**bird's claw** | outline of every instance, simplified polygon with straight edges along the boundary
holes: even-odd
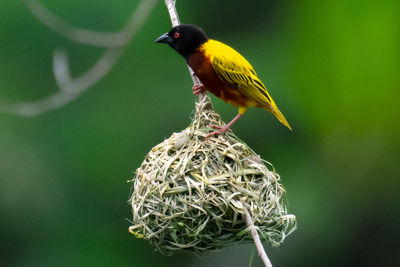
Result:
[[[233,131],[229,128],[225,126],[211,125],[209,125],[209,127],[215,129],[219,130],[223,130],[224,132],[228,131],[231,132]],[[224,129],[225,128],[227,129]]]
[[[198,95],[204,93],[206,91],[203,85],[201,84],[196,84],[192,87],[193,93],[194,95]]]
[[[231,132],[233,131],[229,128],[230,127],[226,125],[221,127],[221,126],[214,125],[210,125],[211,128],[216,129],[217,129],[217,130],[210,133],[205,137],[208,138],[212,136],[219,135],[227,132]]]

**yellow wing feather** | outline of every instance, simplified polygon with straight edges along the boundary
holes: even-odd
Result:
[[[277,107],[271,96],[269,94],[266,88],[259,78],[251,65],[245,58],[232,48],[220,42],[210,39],[200,48],[211,61],[213,68],[220,79],[239,91],[243,96],[249,99],[249,106],[256,106],[264,108],[276,116],[278,120],[291,130],[291,128],[287,121]]]

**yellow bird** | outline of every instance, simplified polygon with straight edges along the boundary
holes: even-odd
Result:
[[[193,93],[198,94],[205,91],[209,91],[224,101],[239,108],[238,114],[229,123],[215,131],[207,135],[207,137],[224,133],[229,130],[233,123],[237,120],[244,114],[248,107],[256,107],[265,109],[271,113],[283,124],[291,130],[292,130],[288,122],[280,111],[265,87],[249,62],[240,54],[232,48],[218,41],[209,38],[200,27],[189,24],[183,24],[173,28],[167,33],[159,37],[155,42],[162,43],[166,43],[174,49],[185,58],[188,64],[203,84],[193,86]]]

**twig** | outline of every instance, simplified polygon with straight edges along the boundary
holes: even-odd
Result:
[[[244,203],[241,203],[243,204],[243,208],[245,215],[246,225],[247,223],[248,228],[250,228],[250,233],[253,239],[259,255],[263,262],[266,267],[272,267],[272,264],[269,259],[264,249],[259,237],[256,227],[255,227],[249,212],[246,206],[248,204]]]
[[[109,48],[95,64],[94,66],[81,76],[75,79],[67,81],[67,74],[58,72],[55,73],[58,84],[63,86],[60,91],[43,99],[32,102],[26,102],[10,103],[0,102],[0,111],[16,115],[27,117],[33,117],[44,113],[48,111],[56,109],[66,105],[78,97],[90,87],[100,80],[106,74],[107,74],[114,65],[116,61],[122,53],[122,49]],[[58,58],[53,61],[59,61],[63,60],[62,58]],[[60,64],[67,65],[64,63],[57,63]],[[68,72],[65,68],[64,72]],[[64,82],[68,82],[65,85]],[[64,76],[64,78],[60,77]]]
[[[74,26],[62,19],[51,11],[38,0],[23,0],[23,1],[35,17],[46,26],[54,31],[75,42],[91,46],[110,47],[117,47],[124,46],[130,43],[132,37],[131,35],[132,29],[136,28],[135,14],[132,14],[125,26],[121,31],[113,33],[103,33],[80,28]],[[148,2],[154,2],[153,0]]]
[[[243,207],[247,226],[250,228],[250,233],[253,239],[257,249],[259,255],[263,261],[266,267],[272,267],[272,265],[263,247],[256,229],[249,213],[249,212],[245,206],[245,203],[243,203]],[[165,3],[167,7],[170,16],[171,22],[173,27],[178,25],[180,24],[178,15],[175,6],[176,1],[174,0],[165,0]],[[198,78],[194,73],[192,69],[188,65],[189,71],[190,73],[194,84],[200,84],[200,80]],[[201,96],[199,96],[199,100],[200,99],[204,98]]]
[[[173,27],[178,26],[180,23],[179,17],[176,8],[176,0],[165,0],[165,5],[166,5],[170,16],[171,22]],[[187,65],[192,79],[194,84],[194,85],[198,84],[202,84],[201,83],[199,79],[194,73],[194,71],[189,67],[191,66]],[[203,93],[199,94],[199,100],[203,99],[204,94]]]
[[[105,76],[113,67],[123,52],[123,47],[114,47],[110,46],[94,65],[89,70],[79,77],[72,79],[70,75],[67,51],[59,50],[54,51],[53,68],[55,79],[61,91],[37,101],[29,102],[7,103],[0,100],[0,111],[16,115],[28,117],[36,116],[61,107],[66,105],[78,97]],[[141,0],[138,7],[133,13],[130,19],[122,32],[125,37],[130,40],[134,37],[147,19],[158,0]],[[34,5],[41,4],[35,0],[24,0],[27,4]],[[88,41],[93,35],[88,34],[85,40]],[[49,25],[52,20],[45,22],[45,25]],[[40,18],[44,20],[45,16]],[[66,37],[70,37],[68,34]]]
[[[64,90],[68,88],[67,84],[70,84],[71,80],[72,80],[69,67],[69,61],[68,54],[65,50],[61,49],[56,49],[53,54],[53,71],[55,78],[56,82],[60,89]]]

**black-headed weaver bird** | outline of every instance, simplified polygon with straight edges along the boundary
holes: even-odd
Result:
[[[195,85],[192,93],[197,94],[209,91],[222,100],[239,108],[238,114],[229,123],[215,131],[207,135],[207,137],[224,133],[245,113],[248,107],[257,107],[265,109],[271,113],[283,124],[291,130],[290,125],[280,111],[265,87],[249,62],[240,54],[232,48],[218,41],[208,38],[204,31],[198,26],[189,24],[183,24],[174,27],[167,33],[159,37],[156,41],[158,43],[166,43],[183,56],[196,75],[201,80],[202,85]]]

